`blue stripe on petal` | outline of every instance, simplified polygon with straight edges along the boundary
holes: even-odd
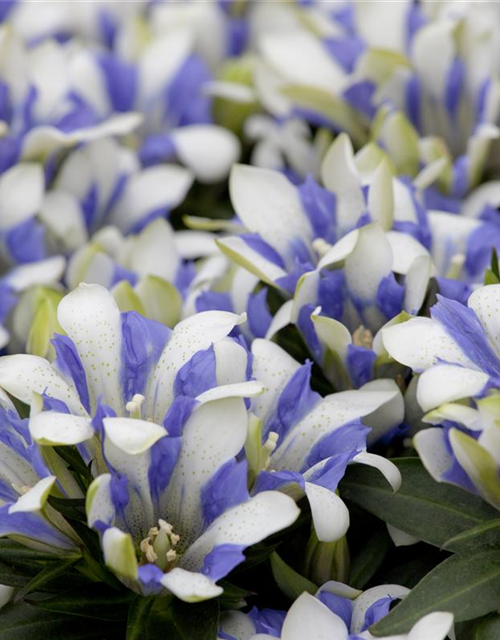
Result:
[[[321,396],[316,392],[311,390],[310,384],[312,364],[309,360],[295,372],[290,379],[283,390],[278,400],[277,411],[279,422],[279,435],[281,440],[288,434],[290,430],[302,420],[321,400]]]
[[[308,215],[316,237],[322,238],[331,244],[335,243],[337,239],[336,221],[336,198],[335,194],[318,185],[319,184],[309,174],[304,183],[299,186],[298,191],[304,209]]]
[[[0,536],[16,535],[41,542],[60,550],[71,550],[75,548],[75,544],[64,534],[46,521],[42,516],[37,513],[31,512],[19,512],[9,513],[12,504],[6,504],[0,508]]]
[[[277,610],[265,609],[258,610],[254,607],[248,614],[255,626],[256,633],[261,634],[267,634],[280,639],[283,624],[286,616],[286,612]]]
[[[253,490],[253,495],[264,491],[273,490],[277,490],[290,484],[295,483],[299,485],[303,490],[305,487],[304,480],[301,474],[297,472],[289,471],[283,471],[272,472],[262,471],[257,478]]]
[[[315,330],[314,325],[311,319],[311,314],[315,309],[315,305],[311,304],[306,304],[300,309],[297,322],[297,326],[305,341],[315,360],[320,361],[322,356],[322,347]]]
[[[156,364],[171,334],[170,329],[158,322],[145,318],[134,311],[121,314],[122,346],[121,358],[122,362],[121,380],[123,391],[123,398],[126,403],[136,394],[144,391],[150,373]]]
[[[377,87],[372,81],[366,80],[360,80],[362,81],[355,82],[343,92],[343,96],[347,103],[354,108],[370,119],[374,117],[377,110],[373,102],[373,96]]]
[[[366,44],[360,38],[353,34],[346,36],[333,37],[326,39],[323,43],[332,57],[336,59],[347,73],[351,73],[353,71],[359,56],[363,53],[366,48]]]
[[[363,627],[362,627],[361,631],[364,631],[374,624],[379,620],[384,617],[389,613],[391,604],[396,599],[390,596],[386,596],[381,598],[372,604],[367,610],[365,614]]]
[[[398,315],[402,309],[404,296],[404,286],[398,283],[393,273],[391,273],[380,281],[377,292],[376,299],[376,304],[388,319],[391,319]]]
[[[257,234],[252,234],[246,233],[239,236],[251,249],[272,263],[284,269],[284,264],[281,257],[273,247],[266,242]]]
[[[438,303],[431,308],[431,317],[443,325],[448,334],[452,337],[466,356],[470,359],[482,370],[492,376],[500,376],[500,361],[492,350],[488,342],[483,328],[474,311],[454,300],[450,300],[438,295]]]
[[[191,415],[192,412],[198,403],[195,399],[185,396],[177,396],[171,405],[164,419],[163,424],[169,435],[173,437],[181,436],[183,431],[184,426]]]
[[[248,470],[246,460],[239,462],[233,459],[228,461],[222,465],[212,477],[202,487],[200,493],[204,526],[206,528],[219,516],[228,509],[245,501],[249,498],[247,483],[247,476]]]
[[[136,67],[129,63],[107,52],[97,56],[97,60],[105,78],[106,86],[110,102],[114,110],[120,112],[132,111],[136,95],[138,82],[138,73]]]
[[[41,260],[46,256],[45,241],[45,229],[34,217],[28,219],[12,228],[8,230],[5,236],[5,240],[7,248],[12,259],[16,263],[28,263]]]
[[[182,366],[177,373],[174,383],[174,394],[176,397],[181,396],[186,396],[191,398],[195,398],[202,393],[217,386],[216,365],[216,360],[213,345],[207,349],[196,352],[186,364]]]
[[[145,138],[139,151],[139,157],[142,165],[146,167],[153,166],[162,162],[167,162],[172,160],[176,155],[176,149],[172,137],[166,134],[158,134],[148,136]]]
[[[160,568],[153,564],[146,564],[138,567],[138,580],[141,586],[141,594],[145,597],[152,595],[157,595],[165,590],[161,582],[162,577],[163,579],[164,573]]]
[[[324,459],[341,454],[347,454],[352,457],[366,448],[366,438],[371,429],[362,424],[360,421],[354,421],[346,424],[323,436],[312,448],[306,459],[306,464],[302,471],[313,466]]]
[[[416,76],[412,76],[408,81],[406,87],[406,111],[412,125],[418,130],[420,130],[421,122],[421,86],[419,78]]]
[[[151,460],[148,475],[148,479],[152,496],[155,501],[158,501],[160,497],[169,484],[171,478],[181,450],[182,440],[180,437],[165,437],[156,442],[150,449]]]
[[[203,123],[207,124],[212,122],[211,109],[213,100],[203,92],[203,85],[212,79],[210,71],[203,59],[195,55],[190,55],[183,63],[167,89],[165,107],[165,119],[170,125],[175,127]]]
[[[452,118],[455,118],[458,106],[462,92],[465,75],[465,67],[463,62],[460,58],[456,57],[453,61],[448,73],[446,80],[445,99],[445,105],[448,112]]]
[[[261,290],[254,294],[249,295],[247,306],[248,321],[250,329],[253,335],[258,338],[264,338],[268,330],[272,320],[272,316],[267,305],[267,288],[262,288]]]
[[[376,358],[376,354],[371,349],[351,344],[349,344],[347,348],[347,367],[352,384],[357,388],[370,381],[373,377],[373,369]]]
[[[245,556],[243,552],[247,545],[224,544],[215,547],[205,556],[203,566],[201,572],[215,582],[226,576],[232,569],[245,560]]]
[[[308,481],[328,489],[332,491],[336,491],[338,484],[344,475],[347,465],[357,453],[355,450],[349,453],[344,453],[333,456],[327,460],[325,464],[320,466],[315,472],[308,477]]]
[[[85,371],[82,363],[74,344],[70,338],[56,333],[51,341],[56,353],[56,357],[54,364],[63,376],[72,380],[78,393],[83,406],[90,413],[90,401]]]
[[[352,601],[345,597],[342,597],[328,591],[321,591],[317,598],[334,613],[342,619],[349,630],[350,629],[353,610],[353,606]]]
[[[228,311],[231,312],[233,311],[230,294],[226,292],[202,291],[196,300],[196,311],[200,312],[212,310]]]

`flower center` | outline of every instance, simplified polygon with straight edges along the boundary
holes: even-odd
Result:
[[[269,432],[269,433],[266,441],[262,447],[262,452],[263,456],[262,461],[262,469],[265,470],[269,469],[272,454],[276,449],[279,437],[279,434],[273,431]]]
[[[155,564],[163,571],[166,572],[172,569],[178,561],[178,554],[176,548],[180,540],[180,536],[174,533],[172,525],[162,519],[158,520],[158,527],[153,527],[148,531],[148,536],[141,541],[140,545],[140,549],[143,554],[143,561]]]

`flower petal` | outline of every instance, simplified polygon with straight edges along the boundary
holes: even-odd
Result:
[[[42,204],[44,192],[44,177],[41,165],[33,163],[19,163],[8,170],[0,177],[0,230],[4,231],[20,224],[38,213]]]
[[[345,535],[349,527],[350,520],[349,515],[349,511],[340,497],[334,492],[324,487],[307,482],[305,484],[305,492],[309,502],[311,509],[315,532],[319,540],[325,542],[332,542],[340,539]]]
[[[31,417],[29,424],[30,433],[34,441],[42,445],[59,446],[78,445],[93,437],[94,433],[90,419],[65,413],[58,413],[54,411],[43,411]]]
[[[177,597],[185,602],[194,603],[213,598],[219,596],[223,591],[222,587],[217,586],[212,580],[200,573],[196,573],[177,567],[165,574],[160,583]]]
[[[465,367],[443,364],[439,364],[424,372],[419,378],[417,390],[417,400],[425,413],[444,404],[470,397],[474,397],[482,394],[490,378],[486,373]]]
[[[305,592],[304,592],[292,605],[285,619],[282,630],[281,636],[281,640],[329,640],[334,637],[337,640],[348,640],[349,635],[348,630],[343,620],[316,598]]]

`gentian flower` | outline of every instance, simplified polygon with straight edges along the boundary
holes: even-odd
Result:
[[[331,581],[323,585],[314,596],[305,592],[295,600],[288,612],[268,610],[253,610],[248,614],[237,612],[230,612],[223,617],[218,640],[270,640],[275,637],[284,640],[321,640],[325,638],[335,638],[335,640],[371,640],[375,637],[366,629],[388,614],[391,603],[406,596],[409,590],[398,585],[377,586],[361,592],[341,583]],[[453,615],[445,612],[436,612],[423,617],[406,635],[390,636],[394,640],[416,640],[421,637],[430,640],[445,640],[453,625]]]
[[[144,594],[157,594],[166,590],[187,601],[196,601],[220,595],[222,588],[215,583],[244,560],[243,549],[288,526],[297,518],[299,511],[292,499],[278,492],[266,491],[250,498],[247,490],[247,463],[240,457],[247,436],[248,416],[244,398],[263,392],[258,381],[247,381],[248,353],[238,340],[227,336],[244,318],[225,312],[203,312],[180,323],[173,331],[133,312],[121,314],[110,293],[96,285],[81,285],[59,303],[58,320],[67,336],[55,336],[54,345],[57,356],[53,365],[41,358],[29,355],[6,356],[0,361],[0,386],[23,402],[32,404],[27,441],[38,446],[39,476],[53,468],[56,474],[59,486],[70,497],[81,497],[81,490],[54,456],[52,446],[75,446],[96,478],[87,491],[88,524],[100,532],[105,562],[130,588]],[[4,514],[5,535],[15,534],[47,545],[44,506],[56,479],[56,475],[46,475],[24,496],[11,504]],[[25,521],[14,514],[29,509],[36,513],[37,522]],[[58,548],[66,550],[76,543],[62,539]]]
[[[336,492],[338,484],[344,474],[347,464],[356,462],[378,468],[396,492],[402,481],[396,467],[385,458],[366,452],[366,439],[370,430],[366,425],[372,424],[380,434],[400,424],[403,418],[402,398],[398,387],[390,380],[372,382],[357,390],[330,394],[323,398],[310,388],[311,362],[301,365],[276,344],[263,340],[254,340],[252,347],[254,376],[265,385],[266,391],[252,402],[252,410],[259,420],[252,428],[246,448],[252,475],[255,479],[254,493],[264,490],[295,487],[308,497],[316,533],[319,541],[332,542],[338,540],[346,533],[349,525],[349,512]]]

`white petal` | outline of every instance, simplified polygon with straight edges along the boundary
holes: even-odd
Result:
[[[162,576],[161,583],[172,593],[180,599],[186,602],[198,602],[219,596],[224,590],[206,576],[200,573],[194,573],[178,567]]]
[[[453,458],[449,451],[445,442],[444,433],[441,428],[431,428],[423,430],[416,434],[413,440],[414,445],[425,467],[432,477],[438,482],[442,482],[442,476],[451,466],[453,462]]]
[[[126,261],[129,268],[140,276],[154,275],[162,278],[170,282],[174,282],[181,261],[176,249],[174,232],[170,225],[161,217],[152,222],[137,236],[132,240]]]
[[[348,230],[353,228],[365,208],[364,198],[361,186],[361,179],[355,164],[353,148],[350,139],[346,134],[342,133],[335,140],[325,155],[321,168],[321,176],[325,188],[335,193],[337,197],[337,217],[340,229],[344,233]]]
[[[281,306],[275,314],[271,322],[265,335],[265,340],[270,340],[282,329],[292,323],[292,316],[294,312],[294,300],[288,300]]]
[[[447,403],[425,415],[422,421],[429,424],[439,425],[448,420],[461,423],[469,429],[479,431],[483,430],[483,425],[480,411],[469,406],[457,403]]]
[[[438,100],[443,99],[446,91],[446,79],[455,53],[453,39],[454,24],[450,21],[442,21],[427,25],[416,33],[412,46],[412,58],[418,75],[424,83],[431,96]]]
[[[182,439],[182,448],[170,482],[162,511],[167,521],[175,523],[176,529],[185,542],[192,542],[200,533],[202,526],[200,502],[200,491],[202,487],[222,465],[236,456],[242,449],[246,440],[248,419],[244,401],[240,398],[227,398],[203,404],[194,411],[184,427]]]
[[[55,256],[40,261],[22,265],[13,269],[7,279],[8,284],[10,288],[17,292],[23,291],[34,285],[48,285],[53,284],[59,281],[64,273],[65,265],[65,259],[61,256]]]
[[[403,599],[410,591],[408,588],[397,585],[390,584],[373,587],[363,592],[359,597],[354,600],[353,612],[351,624],[351,633],[355,634],[359,633],[364,625],[365,615],[370,606],[378,600],[388,596]]]
[[[220,628],[225,633],[233,637],[237,640],[255,640],[254,636],[255,632],[255,626],[249,616],[239,611],[229,611],[221,614]]]
[[[191,51],[193,41],[192,36],[187,30],[181,29],[176,31],[171,31],[163,37],[154,39],[142,55],[139,64],[139,76],[140,80],[139,91],[139,103],[146,102],[165,89],[165,88],[175,75],[184,61]]]
[[[391,525],[387,524],[387,529],[391,539],[396,547],[405,546],[410,546],[419,542],[421,540]]]
[[[11,599],[14,592],[15,588],[10,586],[4,585],[0,585],[0,608],[4,607]]]
[[[161,424],[173,399],[173,384],[178,371],[197,351],[206,349],[216,342],[225,338],[237,324],[240,324],[246,320],[246,316],[238,316],[232,313],[220,311],[209,311],[199,313],[184,320],[176,326],[163,352],[153,373],[149,378],[148,384],[145,395],[146,401],[144,406],[145,414],[152,417],[155,422]]]
[[[105,531],[102,537],[102,547],[104,556],[105,564],[122,577],[132,580],[137,579],[138,570],[138,566],[133,542],[131,536],[115,527],[111,527]]]
[[[291,377],[300,366],[286,351],[276,344],[270,341],[256,338],[252,343],[253,367],[253,376],[265,385],[266,391],[252,401],[252,411],[264,422],[275,406],[280,394]]]
[[[180,166],[172,165],[159,165],[145,169],[135,174],[129,179],[121,196],[111,212],[109,221],[125,232],[145,218],[149,214],[160,209],[168,211],[182,203],[193,182],[192,172]]]
[[[17,513],[41,511],[45,504],[52,488],[56,481],[56,476],[48,476],[39,481],[34,487],[18,498],[17,502],[11,505],[8,510],[9,514]]]
[[[408,635],[407,640],[445,640],[453,627],[454,617],[452,613],[446,612],[434,612],[425,616],[415,624]]]
[[[332,542],[338,540],[344,536],[348,530],[350,521],[348,509],[340,497],[333,491],[321,486],[306,482],[305,485],[305,492],[309,502],[311,509],[315,532],[319,540],[323,542]]]
[[[347,328],[340,322],[331,318],[319,315],[320,314],[315,312],[310,316],[318,337],[322,344],[328,348],[333,353],[338,355],[343,363],[347,355],[348,346],[352,343],[351,335]]]
[[[363,385],[360,389],[364,391],[385,391],[389,393],[387,401],[372,413],[364,418],[363,422],[372,429],[368,437],[368,443],[371,444],[395,427],[399,426],[404,421],[404,400],[401,392],[395,381],[388,379],[377,379]]]
[[[499,358],[500,356],[500,321],[498,320],[500,311],[500,285],[496,284],[482,287],[473,292],[468,301],[468,307],[474,310],[486,332],[488,338]]]
[[[75,92],[97,112],[100,117],[104,117],[110,110],[110,105],[106,90],[105,79],[97,60],[88,50],[82,49],[75,55],[71,61],[70,74],[71,82]]]
[[[370,414],[395,396],[393,391],[363,391],[357,390],[335,393],[327,396],[312,409],[290,432],[283,440],[278,442],[278,447],[272,456],[272,466],[276,469],[288,469],[298,471],[302,466],[312,446],[327,434],[347,423]]]
[[[259,233],[262,238],[283,256],[289,256],[291,251],[290,242],[296,240],[302,240],[307,246],[312,237],[312,230],[306,214],[303,208],[296,188],[280,172],[243,165],[237,165],[232,168],[230,179],[230,192],[232,204],[236,213],[247,229],[254,233]]]
[[[461,350],[459,346],[445,330],[440,323],[428,318],[419,317],[400,324],[391,326],[382,330],[382,337],[385,348],[394,359],[403,364],[410,367],[415,371],[420,372],[432,366],[439,360],[473,367],[473,364]]]
[[[416,314],[421,307],[424,301],[428,286],[429,280],[434,269],[430,257],[426,256],[420,256],[413,261],[408,270],[405,279],[405,289],[403,306],[405,311],[411,314]]]
[[[60,190],[54,189],[47,193],[44,198],[40,211],[39,218],[55,237],[62,243],[63,251],[72,252],[82,245],[87,239],[87,233],[81,208],[77,200],[73,195]]]
[[[51,411],[43,411],[31,417],[29,424],[30,433],[32,437],[38,444],[45,445],[58,446],[75,445],[80,444],[93,437],[94,431],[89,418]]]
[[[253,381],[229,384],[212,388],[197,396],[196,400],[201,404],[227,398],[253,398],[261,395],[265,389],[264,385],[260,381],[252,380]]]
[[[304,591],[297,599],[291,607],[285,619],[280,640],[347,640],[349,635],[348,630],[343,620],[317,599]]]
[[[230,544],[250,546],[291,525],[297,518],[300,512],[292,498],[276,491],[265,491],[236,506],[231,508],[218,517],[200,537],[186,551],[180,562],[182,566],[194,570],[199,570],[202,566],[204,557],[216,546]]]
[[[486,205],[490,205],[494,208],[500,207],[500,180],[495,180],[481,185],[472,191],[473,192],[464,199],[461,210],[461,215],[469,217],[478,218]]]
[[[402,482],[401,474],[396,466],[389,460],[381,456],[375,454],[369,453],[365,451],[358,454],[353,458],[353,462],[360,463],[378,469],[389,483],[394,491],[398,491]]]
[[[237,264],[248,270],[264,282],[273,286],[279,278],[286,276],[286,271],[282,268],[264,257],[259,253],[251,248],[243,239],[236,237],[230,237],[217,240],[217,245],[222,252]]]
[[[381,280],[390,275],[393,265],[393,257],[390,244],[380,226],[375,224],[362,227],[359,231],[359,236],[355,248],[345,261],[345,272],[346,282],[352,294],[364,301],[375,301]]]
[[[121,319],[119,310],[111,294],[101,286],[80,284],[78,288],[63,298],[58,307],[58,320],[61,326],[73,341],[86,373],[92,410],[96,407],[98,397],[102,394],[104,402],[120,414],[123,408],[122,387],[120,383],[121,359]]]
[[[3,349],[8,343],[10,339],[10,335],[8,331],[2,326],[0,326],[0,349]]]
[[[439,364],[424,372],[420,377],[417,389],[417,400],[425,413],[445,403],[479,395],[482,393],[489,379],[489,375],[476,370],[453,365]]]
[[[347,234],[332,247],[322,258],[318,264],[318,270],[329,267],[333,267],[341,264],[354,250],[357,244],[359,237],[359,230],[355,229]]]
[[[280,33],[274,32],[266,34],[260,38],[259,47],[266,62],[280,75],[289,82],[311,86],[323,89],[330,93],[340,91],[345,81],[345,74],[341,67],[328,53],[318,38],[305,30],[293,30],[288,32],[284,31]]]
[[[164,428],[158,425],[148,421],[136,419],[119,417],[110,417],[103,420],[104,427],[107,438],[118,448],[128,455],[138,455],[148,450],[161,438],[166,436],[167,434]]]
[[[214,346],[214,351],[216,363],[216,380],[218,386],[229,385],[235,383],[245,382],[247,378],[247,373],[248,359],[249,355],[247,349],[237,342],[229,338],[217,342]]]
[[[112,502],[110,485],[112,480],[112,475],[106,473],[99,476],[92,482],[87,492],[86,499],[86,510],[88,526],[93,527],[96,522],[100,520],[105,523],[111,523],[116,513],[116,509]]]
[[[0,178],[0,230],[6,230],[23,222],[38,213],[42,203],[44,192],[44,178],[42,166],[32,163],[20,163],[7,170]]]
[[[198,124],[185,126],[175,130],[171,134],[179,160],[193,172],[199,182],[206,184],[218,182],[227,178],[232,165],[239,160],[241,152],[239,140],[232,132],[219,126]]]
[[[422,256],[427,257],[428,252],[423,245],[411,236],[405,233],[394,231],[389,231],[386,235],[393,253],[393,272],[400,274],[407,274],[414,260]]]
[[[403,53],[406,45],[406,29],[407,13],[411,3],[407,0],[401,0],[388,6],[384,1],[373,1],[371,2],[357,2],[353,4],[356,27],[362,38],[368,43],[370,47],[397,51]]]
[[[379,164],[374,173],[370,186],[368,196],[368,209],[374,222],[376,222],[386,231],[390,230],[393,224],[394,210],[393,180],[391,168],[387,160],[383,160]]]
[[[82,405],[75,389],[67,384],[47,360],[37,356],[20,354],[0,358],[0,386],[9,393],[26,404],[30,404],[34,393],[41,394],[45,393],[49,396],[65,402],[69,409],[74,413],[80,415],[87,415]]]

